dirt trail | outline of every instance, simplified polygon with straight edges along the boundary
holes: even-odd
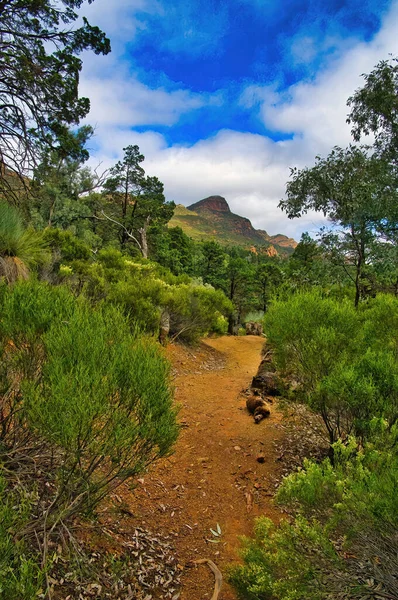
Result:
[[[131,520],[160,536],[170,533],[181,570],[181,600],[197,600],[211,597],[214,578],[207,566],[187,568],[187,562],[200,558],[211,558],[223,573],[226,566],[237,558],[238,536],[251,534],[254,517],[263,514],[279,520],[280,513],[272,506],[271,497],[280,468],[274,445],[284,435],[280,425],[281,416],[273,406],[270,418],[256,425],[245,409],[245,400],[240,394],[249,384],[258,367],[263,339],[251,336],[241,337],[224,337],[208,340],[197,349],[189,350],[177,345],[170,345],[166,352],[173,363],[176,400],[181,406],[179,418],[182,430],[173,455],[155,465],[147,475],[142,478],[134,494],[122,490],[119,494],[133,516]],[[225,582],[218,600],[233,600],[237,597]],[[210,531],[219,523],[222,532],[219,543],[213,543],[217,538]],[[261,464],[255,460],[259,451],[265,453],[265,462]]]

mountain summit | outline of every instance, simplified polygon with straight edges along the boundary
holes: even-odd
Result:
[[[293,239],[281,234],[270,236],[266,231],[254,229],[249,219],[232,213],[225,198],[218,195],[212,195],[186,207],[182,205],[176,205],[173,217],[168,226],[180,226],[188,236],[196,240],[209,240],[214,239],[222,245],[238,245],[256,252],[263,251],[270,255],[286,255],[291,253],[297,244]]]
[[[221,196],[215,195],[201,200],[187,207],[189,211],[200,212],[207,211],[227,213],[231,213],[229,206],[225,198]]]

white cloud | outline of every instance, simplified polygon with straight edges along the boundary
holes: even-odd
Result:
[[[95,123],[105,127],[111,125],[118,126],[135,127],[143,125],[163,125],[170,126],[176,123],[181,115],[204,106],[210,99],[208,95],[194,94],[187,90],[182,89],[169,92],[162,88],[152,89],[138,81],[137,78],[127,74],[104,78],[94,77],[95,78],[84,77],[80,86],[81,94],[88,96],[91,100],[91,109],[87,119],[91,123]]]
[[[82,12],[92,23],[104,29],[111,40],[112,52],[106,56],[97,56],[89,51],[83,52],[83,67],[80,79],[79,90],[80,95],[90,98],[91,109],[85,120],[96,128],[106,128],[108,134],[110,128],[129,130],[134,127],[145,126],[171,126],[177,123],[182,115],[208,105],[218,106],[223,103],[222,93],[196,93],[175,84],[170,91],[161,86],[151,87],[141,82],[133,67],[127,48],[139,29],[146,27],[143,21],[137,15],[156,12],[160,13],[164,10],[156,0],[118,0],[117,6],[107,0],[97,0],[92,5],[86,6]]]
[[[251,219],[255,227],[265,229],[271,234],[281,232],[299,237],[297,222],[288,221],[277,206],[278,202],[282,198],[289,171],[288,165],[295,153],[290,142],[274,142],[264,136],[225,130],[220,132],[213,138],[199,142],[191,147],[172,147],[161,150],[148,158],[146,163],[151,171],[155,172],[164,183],[168,198],[187,205],[209,195],[218,194],[226,197],[232,211]],[[319,224],[319,216],[311,214],[307,216],[301,224],[301,228],[314,230],[315,222]]]

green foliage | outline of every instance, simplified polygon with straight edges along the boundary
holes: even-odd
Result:
[[[115,226],[122,248],[126,247],[126,242],[132,242],[139,250],[143,257],[147,259],[149,250],[148,235],[153,227],[165,226],[172,216],[174,208],[174,202],[165,202],[164,187],[157,177],[145,176],[145,172],[141,165],[145,158],[140,152],[138,146],[130,145],[123,149],[124,153],[123,161],[118,161],[115,166],[110,169],[110,176],[104,184],[104,191],[109,207],[102,211],[102,215]]]
[[[84,242],[80,240],[69,231],[64,231],[54,228],[47,228],[43,233],[43,238],[47,244],[52,250],[54,253],[58,253],[61,261],[87,260],[92,256],[89,247]]]
[[[262,518],[257,519],[254,532],[254,539],[243,538],[243,547],[241,554],[245,565],[234,566],[230,572],[230,580],[239,593],[240,597],[249,600],[272,600],[276,598],[280,600],[302,600],[306,599],[319,600],[324,597],[321,592],[323,575],[322,567],[334,562],[338,565],[338,558],[331,543],[327,539],[321,526],[315,522],[309,522],[302,518],[297,518],[292,525],[283,520],[280,526],[275,526],[270,519]]]
[[[154,257],[157,262],[166,267],[175,275],[180,275],[184,273],[191,275],[193,274],[194,264],[195,243],[185,234],[181,228],[177,227],[169,227],[167,230],[161,229],[155,239]]]
[[[364,87],[357,90],[353,96],[349,98],[347,104],[352,108],[347,122],[352,124],[352,134],[355,140],[359,141],[363,135],[374,134],[376,139],[376,149],[390,159],[396,160],[398,149],[398,132],[397,109],[398,83],[398,61],[395,56],[387,60],[381,60],[370,73],[363,75],[365,82]]]
[[[82,218],[90,216],[91,212],[87,196],[81,196],[96,187],[97,178],[88,167],[82,167],[82,163],[88,159],[89,154],[85,146],[94,131],[90,126],[86,125],[75,131],[65,131],[62,138],[62,147],[44,151],[41,162],[35,169],[31,188],[32,192],[32,197],[27,208],[31,218],[37,228],[52,226],[60,227],[65,229],[79,222],[83,222]]]
[[[56,454],[51,475],[58,490],[57,510],[68,514],[86,506],[94,506],[110,487],[141,471],[156,458],[167,454],[176,438],[177,430],[169,380],[169,365],[153,342],[130,333],[127,320],[117,307],[100,305],[94,309],[82,298],[76,300],[66,289],[35,283],[24,283],[2,291],[0,338],[2,349],[1,362],[8,388],[14,392],[2,396],[3,427],[1,443],[5,460],[20,434],[30,439],[33,446],[49,445]]]
[[[381,534],[389,528],[394,529],[398,528],[398,501],[395,491],[398,484],[398,457],[394,448],[396,428],[390,434],[386,423],[376,419],[371,425],[374,432],[375,441],[366,445],[365,449],[358,451],[356,438],[351,438],[348,444],[336,443],[334,449],[335,462],[333,468],[328,460],[320,464],[305,460],[304,469],[286,478],[277,495],[278,502],[298,508],[301,512],[308,515],[314,512],[320,516],[328,514],[328,527],[343,531],[348,538],[357,535],[359,526],[376,528]]]
[[[207,283],[217,288],[222,287],[225,275],[226,261],[226,255],[222,246],[215,241],[210,241],[206,242],[203,242],[201,246],[202,259],[199,273],[205,283]]]
[[[175,338],[179,338],[189,342],[195,342],[200,337],[209,332],[218,332],[220,327],[220,317],[230,314],[232,310],[232,304],[220,290],[215,290],[210,286],[187,284],[169,290],[169,295],[165,304],[170,314],[170,334]]]
[[[398,419],[398,370],[396,358],[396,321],[398,317],[398,299],[383,295],[356,310],[348,300],[335,300],[331,298],[323,298],[318,291],[293,295],[287,301],[275,301],[265,317],[265,329],[269,345],[273,349],[275,362],[279,369],[299,383],[298,396],[314,410],[321,414],[332,443],[353,433],[362,438],[370,436],[369,425],[373,417],[384,417],[391,427]]]
[[[276,500],[299,514],[290,522],[284,520],[277,527],[265,518],[257,520],[254,539],[245,539],[242,552],[243,565],[234,566],[231,572],[232,582],[243,598],[253,600],[275,599],[284,600],[324,599],[334,597],[356,598],[366,596],[370,591],[367,586],[382,590],[387,596],[396,594],[397,550],[398,505],[396,491],[398,483],[398,460],[395,448],[396,431],[389,433],[385,423],[378,421],[373,423],[376,442],[358,452],[355,438],[345,446],[340,443],[335,444],[335,463],[333,468],[328,460],[318,464],[306,460],[303,469],[287,477],[278,491]]]
[[[283,282],[284,276],[282,270],[278,264],[273,262],[260,263],[257,266],[254,275],[254,287],[258,294],[260,307],[263,312],[267,310],[269,302]]]
[[[199,337],[213,331],[223,330],[222,316],[230,314],[232,306],[223,293],[199,282],[195,283],[186,275],[173,275],[169,270],[149,261],[137,259],[132,260],[116,249],[108,248],[100,251],[92,262],[82,261],[71,261],[71,267],[74,274],[72,278],[68,273],[68,280],[73,288],[83,289],[85,295],[96,302],[102,299],[109,303],[122,307],[124,313],[128,318],[131,325],[139,326],[140,330],[157,336],[162,312],[166,310],[170,317],[170,337],[180,337],[188,341],[194,341]]]
[[[366,277],[366,270],[370,262],[371,251],[377,243],[395,232],[396,214],[396,174],[392,165],[375,154],[369,154],[368,149],[351,145],[346,149],[335,147],[326,159],[317,157],[315,166],[310,169],[292,169],[292,179],[287,185],[287,198],[280,202],[280,206],[290,218],[298,217],[310,210],[321,212],[341,228],[340,232],[324,230],[321,235],[325,250],[340,267],[346,271],[356,288],[355,305],[362,298],[366,298],[372,290]]]

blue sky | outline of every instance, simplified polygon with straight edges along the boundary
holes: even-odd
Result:
[[[107,57],[84,56],[81,92],[90,97],[92,109],[87,121],[96,126],[96,136],[92,143],[92,163],[99,162],[106,168],[122,156],[122,148],[129,144],[138,144],[146,156],[145,167],[149,174],[156,174],[164,182],[167,198],[186,205],[210,194],[225,195],[233,211],[252,219],[254,225],[273,233],[282,232],[299,237],[302,230],[315,230],[319,222],[318,215],[309,215],[305,221],[288,221],[277,207],[289,175],[289,167],[311,165],[316,154],[327,154],[334,144],[345,145],[351,140],[346,122],[346,99],[361,83],[360,73],[369,72],[378,61],[398,52],[398,0],[286,0],[282,3],[271,0],[97,0],[82,11],[92,23],[100,26],[110,35],[113,52]]]

